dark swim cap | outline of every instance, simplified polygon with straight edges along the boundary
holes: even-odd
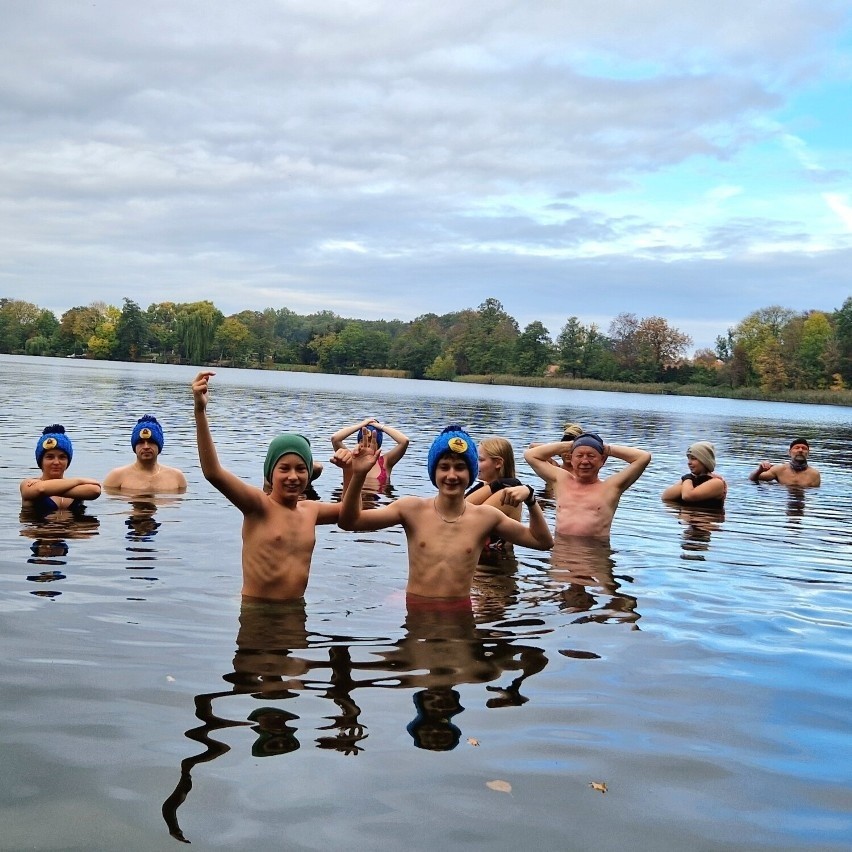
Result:
[[[809,449],[809,442],[804,438],[796,438],[791,441],[789,445],[790,448],[797,444],[801,444],[807,446]]]
[[[572,450],[575,450],[579,447],[584,446],[588,446],[594,449],[603,456],[604,454],[604,445],[603,441],[599,435],[595,433],[582,433],[579,437],[574,439]]]
[[[371,423],[367,425],[359,428],[355,434],[357,441],[360,443],[363,434],[363,430],[371,430],[375,435],[377,449],[381,447],[383,438],[383,431]]]

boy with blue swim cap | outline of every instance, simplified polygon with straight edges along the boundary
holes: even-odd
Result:
[[[130,443],[136,457],[134,463],[111,470],[104,479],[104,488],[113,491],[156,493],[182,492],[186,490],[187,482],[183,472],[177,468],[164,465],[158,461],[164,446],[164,436],[163,429],[157,418],[150,414],[146,414],[139,418],[131,432]]]
[[[269,492],[250,485],[220,464],[207,419],[208,383],[214,372],[204,371],[198,374],[192,384],[198,453],[202,471],[206,479],[242,512],[242,594],[245,601],[289,601],[302,599],[307,583],[316,537],[316,525],[337,523],[341,505],[303,499],[313,471],[313,457],[308,439],[296,433],[282,433],[271,441],[263,463],[264,476],[269,481]],[[343,467],[351,456],[348,450],[340,450],[331,461]]]
[[[437,488],[437,494],[431,498],[405,496],[386,506],[361,513],[360,488],[378,453],[374,437],[369,434],[352,454],[352,480],[343,497],[338,523],[343,529],[362,531],[376,530],[401,524],[407,536],[409,569],[407,587],[407,601],[410,608],[442,601],[451,606],[466,600],[469,607],[471,584],[481,550],[489,538],[499,537],[515,544],[540,550],[549,550],[553,545],[553,540],[541,509],[531,492],[525,502],[529,509],[529,526],[508,517],[494,506],[472,504],[465,501],[465,493],[478,473],[478,455],[476,445],[470,435],[458,425],[451,425],[443,430],[432,443],[427,456],[427,469],[430,480]],[[513,490],[504,491],[507,500],[519,502]]]

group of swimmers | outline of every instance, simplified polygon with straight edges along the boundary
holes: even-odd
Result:
[[[265,457],[263,487],[252,486],[220,464],[207,417],[211,371],[201,371],[192,383],[198,454],[203,476],[242,512],[242,593],[246,600],[279,601],[301,599],[306,589],[318,525],[335,524],[345,530],[372,531],[400,524],[407,537],[409,570],[406,590],[409,607],[469,601],[474,574],[484,549],[515,544],[538,550],[551,550],[554,540],[533,488],[517,480],[511,443],[501,438],[485,438],[479,445],[458,425],[445,428],[430,446],[427,463],[428,475],[437,492],[430,498],[406,496],[363,512],[362,494],[368,482],[385,488],[392,470],[405,453],[410,441],[400,430],[371,418],[337,431],[331,438],[334,454],[329,461],[343,471],[343,499],[334,503],[304,497],[323,467],[314,461],[310,442],[299,433],[283,433],[272,439]],[[611,444],[576,424],[567,424],[561,441],[530,445],[523,457],[556,497],[556,535],[608,540],[615,511],[624,492],[638,480],[652,459],[647,450]],[[22,505],[45,515],[64,510],[73,512],[100,496],[103,485],[94,479],[65,477],[74,449],[62,425],[47,426],[34,451],[42,477],[25,479],[20,486]],[[136,461],[110,471],[102,483],[106,490],[151,493],[185,491],[187,479],[180,470],[159,463],[164,444],[163,429],[155,417],[145,414],[135,425],[130,438]],[[711,442],[699,441],[687,448],[688,473],[662,493],[662,500],[709,507],[722,507],[728,489],[724,479],[715,472],[715,450]],[[762,461],[750,477],[754,482],[775,481],[788,485],[819,486],[819,472],[808,465],[809,444],[803,437],[790,442],[790,462],[778,464]],[[626,464],[604,480],[598,475],[610,456]],[[385,455],[380,449],[385,434],[396,443]],[[522,504],[527,507],[528,523],[521,523]],[[354,435],[357,441],[351,449],[344,442]]]

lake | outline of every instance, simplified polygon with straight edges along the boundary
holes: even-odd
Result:
[[[305,606],[240,606],[240,514],[201,477],[194,442],[190,367],[0,356],[0,498],[3,770],[0,785],[0,849],[179,849],[181,836],[199,849],[388,850],[670,850],[846,850],[852,845],[852,801],[850,640],[852,636],[852,408],[219,369],[211,384],[210,423],[223,464],[259,486],[266,445],[282,429],[303,431],[321,461],[331,455],[330,435],[341,426],[374,415],[413,439],[387,496],[434,493],[424,466],[429,445],[442,426],[459,421],[477,438],[502,434],[514,443],[522,481],[542,486],[520,457],[528,442],[557,440],[564,421],[578,421],[611,442],[648,448],[654,461],[620,503],[609,548],[559,547],[551,554],[516,548],[515,558],[481,573],[475,581],[473,615],[405,614],[406,546],[400,528],[367,534],[320,527]],[[19,481],[37,472],[32,451],[44,425],[63,422],[75,445],[70,475],[97,476],[133,459],[128,439],[138,416],[154,412],[166,431],[162,462],[184,469],[190,489],[177,497],[100,497],[79,520],[34,521],[20,515]],[[663,488],[686,472],[685,449],[697,439],[712,440],[730,491],[724,516],[666,506],[658,498]],[[789,440],[807,436],[823,485],[805,492],[747,481],[759,459],[784,460]],[[340,471],[328,466],[316,485],[322,499],[340,498]],[[551,525],[555,507],[542,500]]]

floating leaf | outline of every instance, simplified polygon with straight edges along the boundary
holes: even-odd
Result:
[[[607,792],[607,785],[605,782],[589,781],[589,786],[594,790],[601,792],[602,794]]]
[[[476,738],[470,737],[466,741],[472,746],[478,746],[480,745],[479,741]]]
[[[498,792],[511,793],[512,787],[509,782],[501,780],[494,780],[486,782],[486,786],[491,789]]]
[[[175,682],[175,678],[173,676],[169,675],[166,676],[166,681],[170,683]]]

